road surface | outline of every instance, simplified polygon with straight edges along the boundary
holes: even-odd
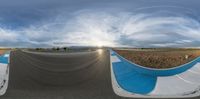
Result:
[[[48,53],[30,52],[17,50],[12,52],[10,56],[11,56],[10,63],[10,70],[9,85],[6,94],[0,97],[0,99],[125,99],[125,98],[117,96],[113,91],[111,83],[110,61],[109,52],[105,50],[101,52],[82,52],[73,54],[59,53],[56,54]]]
[[[6,94],[1,97],[0,98],[5,99],[118,99],[122,98],[114,94],[111,84],[110,68],[109,57],[108,51],[104,51],[101,53],[95,52],[91,52],[87,53],[87,52],[72,54],[64,54],[60,55],[52,54],[33,53],[20,51],[19,50],[11,53],[10,72],[9,85]],[[47,61],[51,61],[48,65]]]

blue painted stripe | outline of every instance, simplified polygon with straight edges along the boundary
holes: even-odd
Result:
[[[124,61],[124,64],[129,65],[131,65],[133,69],[137,71],[138,72],[143,73],[141,74],[146,74],[154,76],[170,76],[178,74],[183,72],[189,69],[195,65],[196,63],[200,62],[200,57],[197,58],[190,62],[186,64],[184,64],[180,66],[174,68],[166,69],[157,69],[147,68],[136,64],[127,60],[121,56],[116,53],[117,52],[112,51],[112,53],[114,53],[120,60]]]
[[[9,58],[10,57],[6,57],[3,55],[8,54],[10,53],[6,53],[0,56],[0,63],[7,64],[8,64],[9,60],[8,62]]]
[[[112,63],[113,69],[114,74],[118,84],[120,85],[120,87],[129,92],[140,94],[147,94],[154,90],[157,81],[157,77],[160,76],[170,76],[181,73],[189,69],[194,66],[197,62],[200,62],[200,57],[197,58],[191,62],[188,63],[177,67],[176,68],[166,69],[155,69],[143,67],[127,60],[115,52],[111,50],[110,51],[110,55],[118,57],[121,61],[122,62],[116,62]]]
[[[139,73],[132,68],[132,66],[124,64],[124,62],[115,62],[117,63],[112,63],[113,67],[114,74],[118,84],[120,85],[120,87],[129,92],[131,92],[141,94],[147,94],[151,92],[155,87],[157,79],[157,77],[143,74]]]

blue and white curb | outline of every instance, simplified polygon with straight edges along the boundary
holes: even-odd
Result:
[[[9,63],[10,57],[10,52],[8,52],[0,56],[0,96],[5,94],[8,86],[9,74],[9,65],[10,61]]]
[[[127,60],[115,52],[111,50],[110,51],[110,59],[112,84],[113,89],[116,94],[123,97],[147,98],[178,98],[195,97],[200,95],[200,57],[199,57],[188,63],[180,66],[168,69],[154,69],[141,66],[133,63]]]

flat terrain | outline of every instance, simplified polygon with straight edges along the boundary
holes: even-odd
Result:
[[[0,49],[0,55],[1,55],[8,50],[4,49]]]
[[[104,50],[102,53],[94,52],[89,52],[63,53],[58,53],[26,52],[18,50],[12,52],[11,55],[10,73],[8,90],[7,90],[6,94],[0,97],[2,99],[121,99],[121,97],[117,96],[113,91],[111,83],[110,60],[108,51]]]
[[[106,49],[100,53],[89,52],[79,53],[69,53],[71,54],[63,53],[55,53],[27,52],[16,50],[11,52],[9,80],[9,85],[6,94],[0,97],[0,99],[126,99],[116,95],[113,91],[111,81],[110,62],[109,53]],[[199,99],[199,97],[195,98],[189,98],[192,99]],[[135,98],[129,98],[132,99],[137,99]]]
[[[69,48],[63,47],[65,48],[34,48],[36,49],[33,48],[25,49],[33,52],[49,52],[53,53],[66,52],[64,53],[69,52],[69,53],[72,52],[78,52],[82,51],[80,52],[87,51],[85,52],[90,51],[94,51],[99,48],[86,48],[88,47],[82,48]]]
[[[122,50],[118,50],[116,49],[115,51],[122,56],[131,61],[135,63],[146,67],[163,69],[164,68],[170,68],[174,67],[187,63],[191,61],[199,56],[200,56],[200,49],[134,49]]]

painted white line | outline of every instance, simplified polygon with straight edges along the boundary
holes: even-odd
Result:
[[[191,68],[188,70],[194,73],[200,74],[200,63],[196,63],[198,64],[194,64],[196,65]]]
[[[154,90],[150,93],[151,95],[162,96],[168,98],[180,98],[193,97],[199,95],[199,93],[195,95],[190,93],[195,92],[198,87],[198,85],[189,83],[176,75],[175,76],[159,77],[158,76],[157,83],[157,84]]]
[[[178,76],[178,77],[183,79],[188,82],[195,84],[198,84],[200,87],[200,75],[196,73],[193,73],[189,71],[185,71],[187,72],[182,73],[176,76]]]
[[[176,75],[177,77],[187,83],[192,84],[196,84],[190,81],[186,80],[178,75]]]
[[[121,62],[121,60],[116,56],[111,56],[111,62],[115,63],[116,62]]]
[[[157,78],[157,82],[155,87],[153,91],[146,95],[133,93],[127,91],[120,87],[115,77],[113,70],[112,63],[117,62],[121,62],[121,60],[116,56],[115,55],[113,56],[110,55],[110,60],[111,76],[112,86],[115,93],[116,94],[122,97],[139,98],[187,98],[196,97],[200,95],[200,83],[198,84],[196,84],[192,82],[187,80],[179,75],[169,76],[163,77],[159,77]],[[180,74],[184,75],[187,75],[191,73],[190,71],[186,71]],[[196,76],[196,77],[200,77],[200,76]],[[196,67],[199,68],[199,66]],[[193,67],[195,67],[194,65]]]
[[[9,57],[9,54],[5,54],[4,57]]]
[[[9,75],[9,68],[10,58],[10,54],[6,54],[2,57],[7,57],[8,59],[8,64],[6,64],[0,63],[0,79],[1,77],[0,81],[1,85],[0,83],[0,96],[5,94],[8,87]]]
[[[116,79],[113,71],[113,67],[112,63],[114,62],[110,61],[111,75],[111,81],[113,90],[115,94],[122,97],[137,98],[175,98],[173,97],[180,98],[184,98],[182,96],[178,96],[164,95],[165,96],[159,95],[148,94],[146,95],[138,94],[130,92],[127,91],[122,88],[121,88]],[[110,60],[112,60],[112,56],[110,56]],[[171,85],[170,86],[171,88]]]
[[[187,70],[190,72],[195,74],[199,74],[200,76],[200,73],[192,70]]]
[[[111,81],[113,90],[116,95],[123,97],[138,97],[139,98],[144,97],[145,99],[145,96],[137,94],[132,93],[127,91],[122,88],[121,88],[116,79],[114,74],[113,69],[112,63],[115,62],[115,61],[112,62],[112,59],[116,59],[111,57],[113,56],[110,56],[110,61],[111,59],[110,63],[111,75]]]
[[[0,83],[1,83],[0,86],[0,96],[4,95],[5,94],[8,87],[9,75],[9,66],[6,64],[6,69],[1,70],[1,72],[5,72],[4,73],[3,75],[0,75],[1,76]],[[5,64],[1,65],[3,64],[0,64],[0,67],[4,67],[5,65]]]
[[[115,53],[112,51],[110,51],[110,55],[113,54]]]

